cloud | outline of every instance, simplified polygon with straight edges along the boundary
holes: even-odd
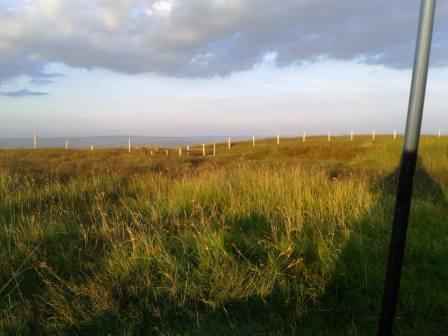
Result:
[[[0,92],[0,95],[4,96],[13,97],[20,97],[39,96],[44,96],[49,95],[48,93],[44,92],[35,91],[31,91],[26,89],[24,89],[20,90],[7,92]]]
[[[250,0],[133,0],[126,1],[86,0],[59,1],[55,0],[14,0],[14,8],[10,7],[11,1],[0,0],[0,82],[24,74],[36,79],[48,80],[45,65],[56,62],[77,68],[101,68],[129,74],[150,73],[181,77],[203,77],[228,74],[248,69],[264,59],[266,54],[276,54],[275,63],[279,66],[312,62],[324,58],[340,60],[352,60],[394,68],[409,68],[412,64],[417,26],[419,5],[419,0],[383,0],[369,1],[347,0],[298,0],[292,1]],[[441,0],[438,4],[432,56],[433,65],[448,66],[448,3]]]

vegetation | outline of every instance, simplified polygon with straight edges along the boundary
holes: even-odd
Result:
[[[199,154],[184,156],[157,154],[153,156],[141,149],[129,153],[124,149],[86,151],[49,149],[0,151],[0,334],[134,335],[373,335],[377,326],[394,203],[394,188],[401,143],[384,136],[373,141],[367,137],[358,137],[352,142],[341,136],[328,143],[325,138],[309,138],[305,144],[297,139],[284,139],[278,147],[272,139],[251,143],[237,143],[229,151],[224,144],[217,145],[217,156],[202,158]],[[395,331],[395,335],[446,335],[448,331],[448,248],[448,208],[446,199],[448,184],[448,140],[425,136],[422,140]]]

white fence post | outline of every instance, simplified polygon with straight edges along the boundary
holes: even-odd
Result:
[[[281,144],[280,143],[280,137],[278,133],[277,135],[277,145]]]
[[[438,138],[441,138],[441,129],[439,129],[438,132]]]
[[[204,156],[205,157],[206,156],[205,145],[204,143],[202,146],[203,157]]]
[[[182,156],[182,147],[179,147],[179,156]]]
[[[94,149],[94,146],[92,144],[90,147],[91,151],[95,150]]]
[[[68,150],[68,140],[66,140],[65,143],[65,149]]]
[[[372,141],[375,141],[375,130],[373,130],[372,133]]]
[[[36,133],[37,132],[33,131],[33,148],[36,149],[37,149],[37,140]]]
[[[150,153],[150,155],[153,156],[153,150],[151,148]]]
[[[213,155],[216,156],[216,144],[217,143],[213,142]]]
[[[331,140],[331,132],[328,132],[328,142],[332,141]]]
[[[252,140],[253,148],[255,145],[255,135],[254,137],[253,135]]]
[[[354,135],[353,129],[350,133],[350,141],[353,141]]]
[[[304,132],[303,135],[302,139],[304,143],[305,141],[306,143],[306,132]]]
[[[393,139],[396,140],[397,136],[397,131],[398,130],[394,129],[393,134]]]
[[[231,139],[229,136],[228,141],[228,149],[231,149]]]
[[[129,137],[128,142],[128,152],[131,153],[131,140]]]
[[[169,156],[169,150],[166,150],[166,156]]]

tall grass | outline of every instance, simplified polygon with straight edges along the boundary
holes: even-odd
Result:
[[[6,334],[202,334],[251,334],[373,334],[379,306],[393,201],[393,196],[384,190],[382,182],[361,170],[335,174],[334,168],[313,164],[256,164],[243,162],[226,169],[213,165],[202,171],[187,170],[174,174],[156,171],[134,174],[106,172],[85,175],[75,174],[67,179],[4,170],[0,175],[0,330]],[[417,194],[413,209],[408,256],[403,282],[402,298],[396,332],[403,335],[429,333],[442,335],[447,329],[448,298],[443,284],[448,281],[447,252],[444,246],[448,232],[446,221],[448,210],[443,200],[445,186],[426,185],[433,192],[440,191],[435,202],[431,194]],[[375,157],[370,151],[360,163]],[[438,166],[436,171],[447,171]]]

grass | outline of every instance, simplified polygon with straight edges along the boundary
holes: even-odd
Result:
[[[125,149],[85,151],[48,149],[0,151],[0,334],[135,335],[374,335],[377,324],[394,203],[394,188],[401,143],[380,135],[374,143],[367,137],[358,137],[353,143],[342,137],[328,143],[325,138],[309,138],[306,143],[286,138],[278,147],[273,139],[260,140],[254,148],[251,143],[237,143],[229,151],[224,144],[218,144],[216,157],[201,158],[200,153],[187,157],[151,155],[141,149],[128,154]],[[446,335],[448,331],[448,265],[448,222],[447,190],[448,186],[448,140],[425,136],[422,140],[400,298],[395,327],[395,335]]]

